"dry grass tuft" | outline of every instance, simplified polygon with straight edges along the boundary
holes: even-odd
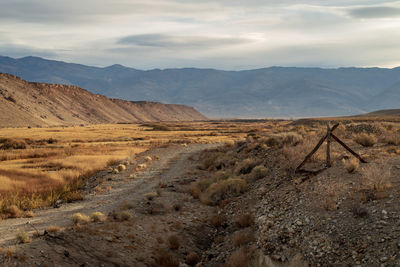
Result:
[[[357,135],[356,135],[353,140],[360,145],[364,146],[365,147],[370,147],[374,146],[377,142],[377,138],[375,136],[371,134],[362,133]]]
[[[253,241],[254,240],[254,236],[253,233],[243,230],[245,231],[238,231],[234,233],[232,239],[233,243],[236,247],[243,246]]]
[[[19,209],[16,205],[12,205],[10,206],[9,206],[4,209],[4,213],[10,218],[18,218],[22,217],[23,213],[23,211]]]
[[[16,235],[17,242],[22,244],[23,243],[30,243],[31,241],[31,239],[30,239],[28,234],[26,232],[22,231],[20,233],[19,231]]]
[[[201,199],[204,204],[214,205],[227,198],[237,196],[246,191],[247,191],[248,186],[246,181],[242,179],[236,178],[231,178],[229,179],[220,181],[211,185],[201,196]]]
[[[225,267],[249,267],[250,265],[251,260],[251,256],[249,252],[244,248],[242,247],[230,255],[227,259],[225,265]]]
[[[250,175],[252,179],[258,180],[259,179],[263,178],[268,174],[268,170],[265,166],[261,165],[258,165],[252,170]]]
[[[93,222],[104,222],[106,220],[106,216],[103,213],[99,212],[93,212],[90,217]]]
[[[216,215],[211,215],[210,218],[210,223],[214,226],[218,228],[219,227],[226,223],[227,219],[225,216],[218,214],[214,214]]]
[[[200,258],[198,254],[194,252],[189,253],[186,257],[185,262],[185,263],[190,266],[195,266],[200,260]]]
[[[126,170],[126,166],[122,164],[119,164],[117,167],[118,171],[121,172]]]
[[[354,173],[358,170],[359,166],[359,160],[356,158],[352,158],[349,160],[344,160],[343,158],[343,163],[348,173]]]
[[[177,235],[170,235],[167,240],[168,241],[168,245],[170,249],[175,250],[179,249],[180,243],[179,239]]]
[[[90,222],[90,218],[86,215],[81,213],[76,213],[71,216],[71,219],[75,225],[82,224],[86,224]]]
[[[159,194],[156,192],[151,192],[144,194],[144,197],[148,200],[152,200],[158,196]]]
[[[130,219],[131,218],[131,214],[127,211],[121,211],[119,214],[118,219],[122,221],[126,221]]]
[[[153,251],[153,254],[155,261],[156,266],[161,267],[179,267],[179,261],[172,256],[169,252],[164,249],[155,249],[157,250]]]
[[[386,163],[383,160],[376,163],[371,163],[363,169],[363,177],[364,179],[361,185],[363,189],[372,189],[378,192],[384,192],[388,189],[392,187],[392,185],[390,181],[391,173],[390,165]]]
[[[59,231],[62,229],[58,226],[55,226],[53,225],[48,227],[47,226],[46,231],[50,233],[54,233]]]
[[[238,175],[242,174],[246,174],[251,173],[253,169],[257,164],[257,163],[254,159],[250,158],[248,158],[240,162],[236,168],[236,172]]]
[[[236,225],[239,227],[244,228],[251,226],[254,222],[254,217],[250,214],[243,214],[239,216],[236,221]]]
[[[31,211],[27,211],[24,213],[24,217],[29,218],[33,218],[34,217],[34,213]]]

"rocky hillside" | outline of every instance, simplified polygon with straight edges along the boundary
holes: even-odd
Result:
[[[110,99],[105,96],[91,93],[77,86],[35,83],[25,81],[20,78],[13,75],[0,73],[0,127],[37,126],[66,125],[108,123],[124,123],[139,122],[162,121],[185,121],[202,120],[207,119],[192,107],[181,105],[165,104],[153,102],[133,102],[117,99]]]

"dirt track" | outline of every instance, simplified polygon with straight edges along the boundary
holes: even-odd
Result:
[[[20,231],[24,231],[32,234],[37,231],[42,232],[49,226],[54,225],[62,227],[71,226],[70,216],[77,212],[89,214],[95,211],[99,211],[105,214],[117,209],[127,198],[132,202],[140,202],[143,198],[143,194],[153,191],[157,186],[159,182],[166,182],[181,174],[187,164],[188,157],[202,150],[217,146],[214,144],[193,144],[195,145],[181,146],[172,146],[165,148],[152,149],[136,156],[134,160],[138,163],[143,162],[145,156],[152,156],[157,155],[160,159],[147,163],[148,167],[142,171],[138,172],[135,179],[128,178],[130,174],[135,173],[135,165],[128,166],[127,170],[118,174],[114,174],[103,171],[97,173],[93,179],[98,180],[104,180],[103,186],[111,186],[112,190],[97,194],[93,191],[88,194],[83,201],[67,204],[63,204],[58,208],[50,208],[36,211],[34,218],[23,218],[11,219],[0,221],[0,246],[15,244],[15,235]]]

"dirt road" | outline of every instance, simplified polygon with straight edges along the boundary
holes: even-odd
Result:
[[[37,231],[42,232],[49,226],[54,225],[62,227],[71,226],[70,216],[77,212],[88,214],[97,211],[107,214],[116,209],[128,198],[132,202],[143,200],[143,194],[156,190],[155,189],[160,182],[165,182],[176,177],[184,170],[189,156],[205,149],[217,146],[216,144],[192,144],[194,145],[182,146],[180,145],[163,148],[152,149],[136,156],[133,160],[138,164],[143,162],[146,156],[153,156],[157,155],[160,158],[146,163],[148,167],[141,171],[135,172],[135,164],[128,166],[126,170],[118,174],[109,173],[108,171],[102,171],[98,173],[92,179],[104,181],[101,185],[105,187],[111,186],[111,190],[99,194],[92,190],[88,191],[88,195],[85,196],[85,200],[73,203],[63,204],[58,208],[51,208],[35,211],[33,218],[25,218],[9,219],[0,221],[0,246],[15,244],[15,236],[20,231],[24,231],[31,234]],[[137,173],[137,177],[133,179],[128,176],[133,173]]]

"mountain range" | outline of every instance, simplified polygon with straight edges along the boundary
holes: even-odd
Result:
[[[67,85],[50,84],[25,81],[18,77],[10,74],[0,74],[0,127],[41,126],[72,125],[87,124],[110,123],[152,122],[157,121],[184,121],[203,120],[208,119],[192,108],[184,105],[165,104],[154,102],[134,102],[118,99],[110,99],[105,96],[91,93],[77,86]]]
[[[245,118],[328,116],[337,116],[358,114],[380,109],[398,108],[400,104],[400,68],[387,69],[383,68],[342,68],[332,69],[285,67],[272,67],[252,70],[234,71],[227,71],[211,69],[195,69],[197,68],[139,70],[119,65],[114,65],[103,68],[43,59],[38,57],[26,57],[18,59],[7,57],[0,57],[0,72],[13,74],[30,81],[74,85],[84,88],[93,93],[105,95],[109,97],[135,101],[160,101],[166,103],[175,103],[193,106],[202,113],[209,117],[232,117]]]

